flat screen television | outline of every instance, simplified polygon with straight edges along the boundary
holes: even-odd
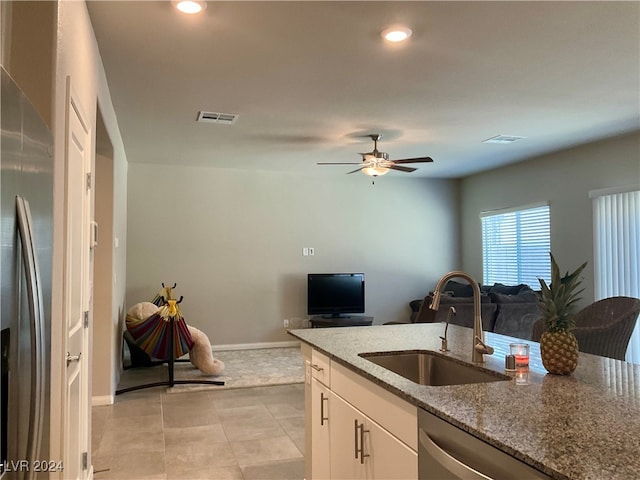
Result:
[[[308,314],[330,318],[349,317],[345,314],[365,313],[365,278],[364,273],[308,273],[307,299]]]

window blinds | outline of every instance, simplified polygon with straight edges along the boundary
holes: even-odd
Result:
[[[483,246],[483,284],[500,283],[514,285],[525,283],[535,289],[539,288],[538,278],[542,278],[549,283],[551,271],[550,266],[550,218],[548,205],[539,205],[534,207],[481,213]]]
[[[640,298],[640,188],[639,190],[618,192],[591,192],[590,195],[593,199],[594,227],[594,250],[595,294],[596,300],[616,296],[627,296]],[[640,328],[638,323],[628,346],[626,360],[635,363],[640,363]]]

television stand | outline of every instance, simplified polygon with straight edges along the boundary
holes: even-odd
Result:
[[[372,325],[373,317],[367,316],[350,315],[352,316],[336,317],[328,317],[316,316],[310,318],[311,327],[314,328],[335,327],[358,326],[368,326]]]

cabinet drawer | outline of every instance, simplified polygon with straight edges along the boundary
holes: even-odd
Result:
[[[383,427],[415,451],[417,451],[418,444],[417,433],[417,407],[406,401],[341,365],[333,362],[331,366],[332,391],[337,394]]]
[[[316,379],[325,385],[329,387],[331,386],[331,363],[330,358],[326,355],[314,349],[311,355],[311,365],[310,363],[312,377]]]

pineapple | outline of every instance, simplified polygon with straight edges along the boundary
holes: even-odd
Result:
[[[570,330],[575,326],[574,311],[575,304],[579,299],[578,295],[583,291],[575,291],[581,282],[580,275],[587,264],[587,261],[579,267],[572,273],[561,276],[559,268],[552,254],[550,252],[552,272],[551,284],[549,287],[544,280],[540,278],[541,292],[540,309],[545,327],[545,331],[540,340],[540,348],[543,364],[549,373],[561,375],[569,375],[576,369],[578,361],[578,341]]]

